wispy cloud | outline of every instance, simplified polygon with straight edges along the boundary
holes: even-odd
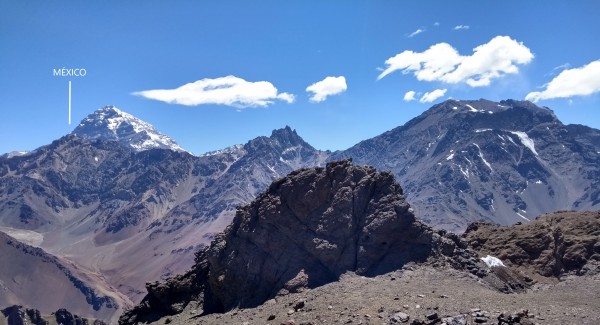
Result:
[[[334,77],[329,76],[322,80],[314,83],[306,88],[306,91],[313,93],[310,98],[310,102],[321,102],[327,99],[327,97],[341,93],[347,90],[346,80],[344,76]]]
[[[411,38],[426,31],[427,30],[423,29],[420,28],[408,35],[409,38]]]
[[[416,92],[411,90],[411,91],[406,92],[403,98],[405,102],[406,101],[412,101],[416,100]]]
[[[437,27],[438,26],[441,24],[439,22],[435,22],[433,25]]]
[[[558,74],[559,72],[563,70],[568,69],[572,66],[568,62],[561,65],[555,67],[549,72],[544,74],[544,77],[554,76]],[[544,87],[540,87],[538,88],[542,88]]]
[[[424,52],[415,52],[408,50],[394,56],[385,61],[386,69],[376,78],[379,80],[396,71],[400,71],[406,74],[412,72],[419,81],[439,81],[450,84],[465,83],[472,87],[489,86],[492,80],[499,78],[507,74],[516,74],[519,70],[517,66],[529,63],[534,57],[529,48],[507,36],[496,36],[487,43],[474,47],[472,55],[463,56],[459,54],[457,50],[447,43],[439,43],[432,46]]]
[[[466,30],[470,29],[470,26],[466,25],[458,25],[454,27],[454,30]]]
[[[275,99],[290,103],[294,102],[295,96],[286,92],[280,93],[272,83],[265,81],[250,82],[243,79],[231,75],[229,76],[212,79],[208,78],[189,83],[174,89],[157,89],[134,92],[133,95],[141,96],[145,98],[156,100],[172,104],[177,104],[189,106],[195,106],[209,104],[225,105],[239,108],[254,107],[264,107],[273,104]]]
[[[561,98],[567,98],[575,96],[581,96],[590,95],[594,93],[600,92],[600,60],[596,60],[582,67],[564,70],[545,86],[544,90],[540,92],[532,92],[526,95],[526,99],[535,102],[546,99]]]
[[[553,68],[554,71],[558,70],[562,70],[567,69],[571,67],[571,64],[567,62],[568,63],[565,63],[561,65],[557,66]]]
[[[423,103],[427,103],[432,102],[441,97],[445,95],[447,89],[437,89],[430,92],[426,92],[420,99],[419,102]]]

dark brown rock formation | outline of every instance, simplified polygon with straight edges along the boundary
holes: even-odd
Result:
[[[508,265],[527,269],[546,277],[557,277],[567,273],[581,274],[598,272],[600,263],[600,211],[594,212],[560,212],[544,215],[529,223],[504,227],[487,224],[472,224],[464,235],[470,246],[484,256],[488,254],[498,257]]]
[[[253,307],[278,294],[319,286],[338,279],[340,275],[349,271],[368,276],[381,274],[398,269],[409,262],[424,262],[433,257],[437,263],[448,263],[482,274],[482,270],[478,268],[476,255],[465,249],[467,244],[454,235],[436,232],[416,219],[411,208],[404,198],[402,190],[390,173],[379,173],[373,167],[353,166],[350,160],[329,163],[326,168],[300,169],[275,182],[251,204],[239,209],[232,224],[207,247],[197,254],[196,265],[187,274],[170,279],[163,283],[147,284],[148,293],[140,305],[123,315],[119,323],[127,324],[156,319],[162,316],[181,312],[190,301],[201,302],[204,313],[222,312],[237,307]]]

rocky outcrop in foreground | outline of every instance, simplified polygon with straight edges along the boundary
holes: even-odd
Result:
[[[595,274],[600,272],[600,211],[593,212],[558,212],[542,216],[526,224],[520,224],[504,227],[488,224],[471,224],[464,235],[472,248],[477,251],[483,256],[489,254],[497,257],[509,266],[525,271],[546,277],[559,277],[566,274]]]
[[[155,320],[163,316],[177,314],[192,302],[199,306],[198,315],[226,311],[236,307],[254,307],[275,296],[319,286],[339,279],[341,275],[349,271],[360,275],[373,276],[399,269],[409,262],[430,262],[436,265],[449,265],[467,270],[482,277],[486,273],[477,257],[457,235],[436,231],[416,220],[412,210],[404,198],[403,192],[390,173],[378,172],[372,167],[356,166],[349,160],[328,163],[326,168],[302,169],[276,181],[252,203],[239,209],[232,224],[207,247],[197,254],[195,266],[187,273],[160,283],[147,284],[148,293],[141,303],[121,317],[119,324],[130,324]]]

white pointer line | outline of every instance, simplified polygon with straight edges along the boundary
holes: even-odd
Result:
[[[68,120],[69,126],[71,123],[71,81],[69,81],[68,101]]]

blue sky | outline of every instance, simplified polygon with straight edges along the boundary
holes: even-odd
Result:
[[[0,1],[0,152],[35,149],[70,132],[84,116],[103,106],[112,104],[156,126],[160,131],[173,137],[181,146],[197,154],[238,144],[286,125],[296,129],[305,140],[320,149],[343,149],[405,123],[436,103],[448,99],[535,99],[539,105],[551,107],[564,123],[578,123],[600,128],[600,79],[599,2],[586,1],[210,1]],[[59,68],[86,68],[86,77],[54,77],[52,71]],[[68,124],[67,99],[69,79],[72,83],[72,125]]]

